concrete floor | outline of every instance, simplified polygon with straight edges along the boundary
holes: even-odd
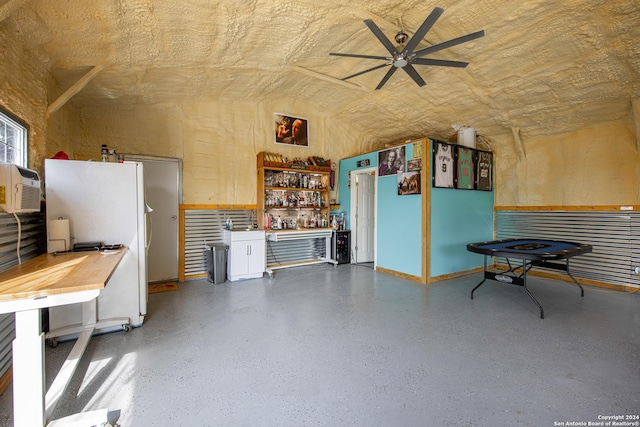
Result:
[[[123,426],[512,426],[554,426],[556,422],[598,422],[601,416],[640,414],[640,295],[586,287],[583,299],[574,285],[530,276],[530,289],[545,308],[545,320],[521,287],[492,282],[484,283],[472,301],[468,293],[480,279],[480,273],[427,286],[383,274],[362,266],[318,266],[276,271],[275,277],[215,285],[204,280],[182,283],[178,291],[149,295],[149,314],[143,326],[128,333],[119,332],[93,337],[54,419],[83,410],[110,408],[109,420]],[[73,344],[65,343],[47,351],[48,378],[53,376]],[[0,396],[0,426],[12,425],[11,387]]]

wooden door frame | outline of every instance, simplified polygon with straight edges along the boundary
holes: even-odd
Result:
[[[349,218],[351,225],[352,232],[351,233],[352,247],[357,244],[357,231],[356,222],[351,220],[356,217],[355,216],[358,207],[357,202],[356,179],[359,174],[373,175],[374,179],[374,232],[373,230],[374,246],[374,269],[377,264],[377,223],[378,219],[377,210],[377,194],[378,190],[377,173],[377,167],[371,167],[369,168],[359,169],[351,171],[351,180],[350,209]],[[355,263],[354,260],[352,257],[352,263]]]

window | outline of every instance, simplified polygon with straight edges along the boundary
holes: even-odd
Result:
[[[26,168],[28,167],[28,151],[27,147],[28,135],[28,130],[26,126],[10,116],[3,111],[0,111],[0,162],[13,163]]]

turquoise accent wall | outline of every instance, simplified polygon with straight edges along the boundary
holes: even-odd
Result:
[[[397,175],[378,177],[376,181],[377,190],[376,207],[377,222],[376,249],[376,266],[383,268],[419,277],[422,277],[422,195],[410,195],[398,196],[397,191]],[[347,220],[347,227],[352,228],[349,222],[351,190],[348,186],[350,171],[369,168],[378,166],[378,151],[340,161],[339,189],[340,193],[340,211],[346,212]],[[407,160],[413,158],[412,144],[407,144],[405,154]],[[369,159],[370,165],[362,168],[357,168],[357,161]]]
[[[430,219],[430,276],[435,277],[472,269],[483,265],[483,256],[466,251],[467,243],[493,240],[493,221],[494,195],[493,191],[484,191],[431,188],[429,204],[431,210]],[[422,202],[424,195],[412,195],[398,196],[397,191],[397,176],[383,176],[376,179],[377,190],[376,209],[377,230],[376,263],[379,267],[418,277],[422,277]],[[347,228],[351,227],[349,222],[351,189],[347,186],[350,171],[378,166],[378,151],[340,161],[339,178],[340,211],[346,212]],[[423,162],[432,162],[432,147],[423,147]],[[413,157],[413,144],[406,144],[406,160]],[[370,165],[362,168],[357,168],[357,161],[369,159]],[[431,185],[431,176],[422,175],[422,179]]]
[[[383,268],[415,276],[422,277],[422,194],[398,196],[398,179],[397,175],[378,177],[377,182],[378,189],[377,208],[377,245],[376,250],[377,266]],[[406,159],[413,159],[413,144],[406,144]]]
[[[483,265],[483,256],[466,251],[466,244],[471,243],[493,240],[493,192],[439,188],[431,188],[431,209],[430,224],[431,232],[430,249],[430,276],[433,277],[471,269]]]
[[[467,190],[448,188],[431,188],[430,241],[430,277],[434,277],[472,269],[483,265],[483,256],[466,251],[466,244],[493,240],[494,191]],[[433,170],[433,143],[430,149],[431,170]]]

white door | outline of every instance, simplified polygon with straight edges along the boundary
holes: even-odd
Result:
[[[352,242],[353,263],[373,262],[375,258],[375,188],[376,178],[374,169],[360,172],[356,174],[352,174],[352,210],[351,214]]]
[[[149,227],[150,243],[148,251],[148,279],[149,283],[178,280],[178,225],[179,205],[181,197],[180,163],[179,159],[159,158],[130,155],[126,155],[126,160],[133,160],[142,162],[144,166],[145,195],[147,203],[152,210],[149,216]]]

